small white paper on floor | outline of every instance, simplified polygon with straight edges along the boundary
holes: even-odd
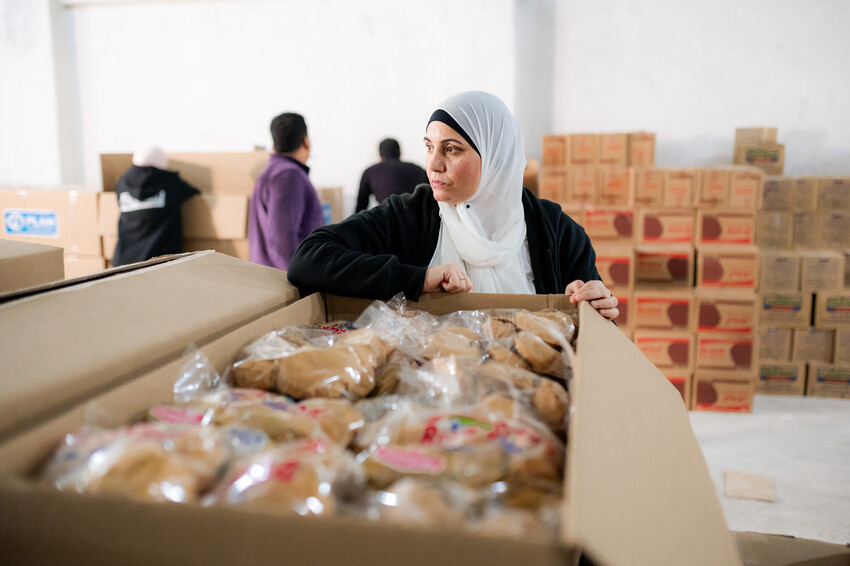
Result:
[[[724,471],[725,487],[725,493],[726,497],[738,499],[744,499],[771,502],[776,501],[776,491],[773,477],[764,475],[747,473],[736,471]]]

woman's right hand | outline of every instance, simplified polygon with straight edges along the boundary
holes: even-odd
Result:
[[[468,276],[459,265],[452,263],[427,268],[425,280],[423,287],[423,293],[434,292],[464,293],[473,291],[473,285]]]

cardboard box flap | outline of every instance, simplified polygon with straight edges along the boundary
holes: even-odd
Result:
[[[582,547],[593,562],[603,564],[688,564],[698,557],[701,563],[722,565],[741,564],[731,533],[726,525],[713,483],[678,392],[658,370],[612,325],[600,316],[586,303],[581,303],[577,353],[578,370],[571,389],[574,407],[568,427],[567,498],[562,538],[569,545]],[[617,445],[617,451],[600,448]]]
[[[734,532],[736,539],[745,566],[850,566],[850,546],[842,545],[788,536],[748,532]]]
[[[287,281],[285,272],[210,252],[177,257],[172,261],[104,278],[96,278],[0,305],[0,359],[9,360],[0,378],[0,439],[42,420],[61,409],[125,381],[156,365],[183,354],[187,344],[201,344],[297,298],[297,292]]]
[[[72,550],[74,564],[115,564],[192,566],[274,564],[370,566],[402,563],[406,566],[466,565],[511,566],[528,563],[537,566],[564,566],[578,562],[557,545],[545,545],[512,537],[472,536],[464,530],[407,528],[386,522],[368,522],[332,517],[277,516],[224,507],[136,502],[122,498],[62,493],[58,496],[54,488],[15,481],[0,481],[0,564],[57,564],[68,559],[51,544],[30,545],[34,533],[61,533],[61,538]]]
[[[21,289],[36,285],[52,282],[64,278],[63,256],[63,248],[48,245],[0,239],[0,296],[6,293],[16,292]]]

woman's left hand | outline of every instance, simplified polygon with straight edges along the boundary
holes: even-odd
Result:
[[[619,301],[601,281],[597,280],[590,281],[586,283],[580,280],[575,280],[568,285],[565,291],[565,295],[570,295],[570,300],[573,304],[583,300],[589,301],[590,305],[606,318],[613,320],[619,315],[619,310],[617,307]]]

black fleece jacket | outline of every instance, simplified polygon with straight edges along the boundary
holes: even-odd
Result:
[[[318,228],[305,239],[296,251],[289,268],[287,279],[304,294],[320,291],[347,296],[386,300],[402,291],[407,299],[418,300],[422,292],[426,271],[437,246],[440,228],[439,208],[428,184],[418,185],[413,194],[394,195],[375,208],[352,215],[341,223]],[[523,189],[522,201],[527,229],[527,237],[536,294],[561,294],[570,282],[577,279],[585,281],[600,279],[595,263],[595,253],[585,230],[563,212],[558,204],[538,198],[527,189]]]

